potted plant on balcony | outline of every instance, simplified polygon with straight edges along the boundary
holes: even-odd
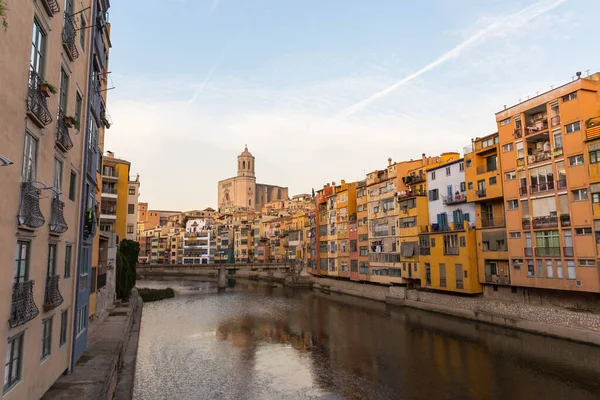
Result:
[[[566,226],[570,225],[570,214],[561,214],[559,218],[560,218],[561,226]]]
[[[52,95],[57,93],[57,89],[51,84],[46,81],[44,81],[39,85],[39,89],[45,97],[49,97]]]
[[[64,118],[64,122],[66,126],[70,128],[74,127],[78,129],[79,129],[79,122],[75,117],[69,116],[65,116]]]

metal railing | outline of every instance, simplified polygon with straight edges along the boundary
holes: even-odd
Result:
[[[464,289],[464,284],[462,279],[460,280],[456,280],[456,288],[459,289]]]
[[[567,187],[566,179],[562,179],[564,180],[560,180],[556,181],[556,186],[558,190],[566,189]]]
[[[515,128],[514,133],[514,137],[517,138],[521,138],[523,136],[523,132],[522,128]]]
[[[403,181],[405,185],[409,185],[421,183],[426,181],[426,175],[424,174],[419,174],[415,175],[409,175],[402,178]]]
[[[526,217],[522,218],[522,228],[525,229],[529,230],[531,227],[531,219],[529,217]]]
[[[532,257],[533,255],[533,249],[530,247],[525,247],[524,249],[524,253],[526,257]]]
[[[531,185],[530,188],[530,193],[532,194],[550,191],[553,191],[555,186],[553,181],[549,181],[549,182],[537,184],[538,185]]]
[[[562,227],[566,227],[571,226],[571,222],[570,215],[568,214],[561,214],[560,217],[560,223]]]
[[[59,290],[59,275],[49,276],[46,280],[46,284],[44,302],[44,311],[49,311],[59,306],[63,303],[63,298]]]
[[[481,174],[489,172],[497,171],[498,170],[498,166],[497,165],[495,166],[482,165],[477,167],[477,174]]]
[[[459,255],[459,248],[457,247],[444,247],[444,255]]]
[[[39,310],[35,304],[34,300],[33,291],[34,281],[32,280],[26,281],[13,284],[11,311],[9,319],[9,326],[13,328],[23,324],[35,318],[39,314]]]
[[[462,203],[467,201],[466,194],[467,193],[460,193],[452,196],[442,196],[443,200],[443,204],[449,205]]]
[[[65,13],[64,16],[64,23],[62,35],[63,46],[65,49],[70,60],[73,61],[79,57],[79,53],[76,44],[77,31],[75,22],[73,16]]]
[[[29,84],[27,100],[27,112],[35,118],[42,126],[46,126],[52,122],[52,117],[48,107],[46,97],[40,89],[40,87],[44,81],[35,71],[31,70],[29,78]]]
[[[534,229],[547,228],[553,228],[558,226],[558,217],[555,215],[547,215],[549,216],[534,217],[532,220],[532,224]]]
[[[97,206],[87,209],[84,216],[84,237],[86,238],[95,236],[97,227]]]
[[[61,10],[60,9],[60,8],[57,0],[42,0],[41,2],[46,11],[50,17],[52,17]]]
[[[56,142],[59,147],[64,151],[69,151],[73,146],[73,142],[70,136],[69,132],[69,128],[65,122],[65,116],[62,110],[59,109],[58,114],[56,133]]]
[[[486,190],[484,189],[480,189],[476,191],[476,195],[480,198],[487,196],[486,195]]]
[[[431,253],[431,248],[429,247],[419,247],[419,254],[422,255],[430,255]]]
[[[556,115],[558,116],[551,117],[550,122],[551,120],[551,125],[552,127],[559,126],[560,124],[560,115]]]
[[[540,162],[546,161],[552,159],[552,153],[549,151],[545,151],[547,152],[541,151],[543,152],[538,152],[531,155],[528,155],[528,164],[534,164]]]
[[[446,278],[440,278],[440,286],[442,287],[446,287]]]
[[[118,192],[117,188],[108,186],[103,186],[102,189],[102,193],[107,194],[112,194],[117,195],[118,193]]]
[[[500,227],[505,225],[505,221],[504,217],[497,217],[493,218],[482,218],[481,221],[481,225],[483,228],[492,227]]]
[[[528,125],[526,128],[525,132],[525,136],[533,135],[542,132],[546,130],[548,130],[549,125],[547,119],[543,119],[543,120],[538,121],[533,125]]]
[[[520,186],[519,189],[519,195],[522,196],[527,195],[528,193],[528,187],[526,186]]]
[[[116,207],[113,207],[109,208],[101,208],[100,214],[109,215],[116,215]]]
[[[34,186],[33,182],[23,182],[21,185],[21,202],[18,217],[18,224],[24,226],[31,228],[39,228],[46,222],[40,208],[40,204],[41,190]]]
[[[64,209],[65,203],[61,201],[58,197],[54,197],[52,200],[50,221],[49,226],[50,232],[61,234],[68,230],[68,226],[66,221],[64,217]]]
[[[535,251],[536,256],[545,256],[560,257],[561,255],[561,248],[559,247],[537,247],[536,246]]]

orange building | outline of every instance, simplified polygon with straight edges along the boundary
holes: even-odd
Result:
[[[501,166],[504,179],[504,198],[506,202],[506,227],[509,234],[508,248],[510,260],[510,281],[512,285],[535,288],[589,292],[600,292],[600,278],[597,265],[597,246],[594,237],[595,227],[591,191],[595,189],[591,182],[597,181],[596,169],[592,162],[597,163],[595,150],[596,130],[592,123],[600,114],[600,72],[589,77],[577,79],[562,86],[496,113],[501,151]]]

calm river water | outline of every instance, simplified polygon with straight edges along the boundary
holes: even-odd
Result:
[[[178,280],[138,281],[138,287],[174,287],[176,298],[144,305],[135,381],[134,400],[168,399],[442,399],[544,399],[600,399],[600,348],[518,332],[411,309],[390,306],[374,301],[315,291],[294,290],[238,281],[234,288],[218,294],[215,282]]]

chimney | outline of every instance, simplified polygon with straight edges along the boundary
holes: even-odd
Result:
[[[505,106],[504,104],[504,110],[508,109],[507,108],[506,104]]]
[[[114,153],[111,151],[107,150],[107,157],[112,158],[114,158]]]
[[[583,74],[579,71],[575,73],[577,74],[576,75],[579,80],[581,78],[581,74]]]
[[[388,158],[388,166],[391,166],[392,164],[392,158]]]

